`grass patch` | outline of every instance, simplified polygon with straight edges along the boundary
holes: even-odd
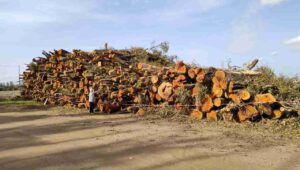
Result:
[[[147,108],[145,111],[145,116],[144,118],[148,120],[163,119],[171,120],[181,122],[186,122],[190,120],[188,115],[186,114],[190,112],[184,109],[180,110],[176,109],[173,107],[165,106],[167,107],[161,108]]]
[[[41,106],[42,104],[35,101],[29,100],[21,100],[7,99],[3,99],[1,100],[0,101],[0,105],[26,105],[37,106]]]
[[[233,121],[231,122],[227,122],[220,120],[215,122],[211,122],[207,119],[197,120],[191,119],[189,115],[188,116],[189,110],[178,110],[173,107],[166,107],[164,108],[150,108],[146,109],[146,111],[144,119],[149,120],[159,120],[163,119],[175,121],[186,124],[187,125],[204,127],[234,132],[238,133],[245,134],[251,133],[263,137],[270,137],[278,139],[279,141],[284,139],[287,140],[292,139],[299,142],[300,136],[300,118],[289,118],[282,120],[264,119],[259,122],[250,122],[238,123]]]

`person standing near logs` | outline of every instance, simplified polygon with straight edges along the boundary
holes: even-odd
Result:
[[[90,86],[89,93],[89,104],[90,106],[89,109],[90,107],[89,112],[90,114],[94,113],[95,98],[94,89],[91,87]]]

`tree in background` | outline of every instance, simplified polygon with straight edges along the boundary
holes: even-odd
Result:
[[[11,80],[10,82],[8,82],[0,83],[0,91],[7,91],[18,90],[20,88],[19,85],[14,84]]]

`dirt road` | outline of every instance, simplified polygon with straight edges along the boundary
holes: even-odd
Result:
[[[19,91],[0,91],[0,101],[2,99],[15,98],[16,96],[20,96],[21,92]]]
[[[137,169],[141,170],[160,169],[300,169],[300,147],[292,141],[280,139],[276,137],[268,137],[253,133],[241,133],[235,130],[220,128],[216,126],[206,126],[202,124],[190,125],[164,120],[140,120],[128,114],[108,115],[97,115],[91,116],[83,112],[70,113],[59,109],[47,109],[24,106],[2,106],[0,108],[0,169]]]

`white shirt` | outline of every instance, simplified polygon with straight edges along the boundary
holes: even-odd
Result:
[[[94,91],[93,90],[89,92],[89,102],[94,102],[95,100]]]

